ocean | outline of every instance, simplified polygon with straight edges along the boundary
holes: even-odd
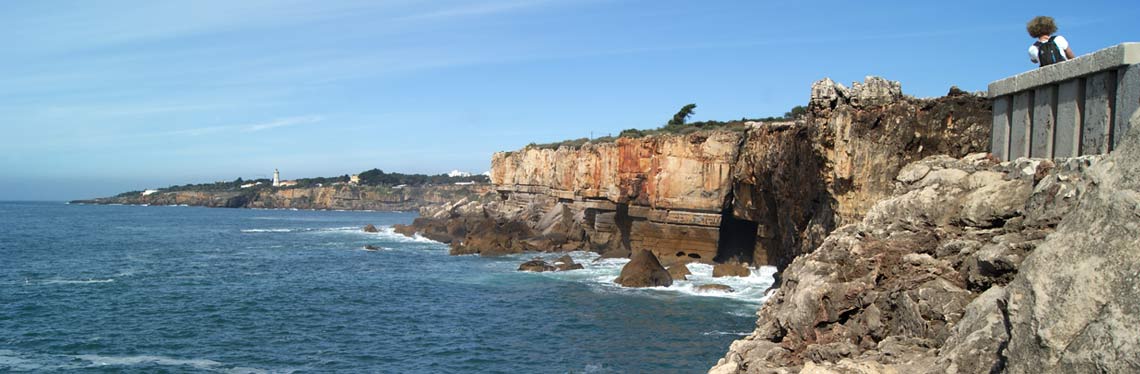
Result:
[[[415,213],[219,209],[188,207],[70,205],[44,202],[2,202],[0,210],[0,372],[153,373],[703,373],[725,354],[731,342],[753,330],[757,311],[774,270],[768,267],[748,278],[711,278],[711,266],[693,264],[694,277],[668,288],[626,289],[611,283],[626,260],[596,260],[593,253],[571,254],[586,270],[552,273],[516,272],[519,264],[533,257],[557,258],[557,254],[527,254],[499,257],[449,256],[445,244],[393,234],[391,225],[413,221]],[[711,282],[730,285],[739,292],[701,294],[692,285]],[[360,227],[374,223],[382,232],[365,234]]]

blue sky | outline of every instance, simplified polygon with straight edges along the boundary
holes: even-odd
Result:
[[[1140,41],[1140,8],[1132,1],[1099,2],[999,1],[914,2],[629,1],[583,0],[391,1],[197,1],[45,1],[0,3],[0,49],[0,199],[73,199],[183,183],[267,177],[278,167],[285,178],[340,175],[369,169],[436,174],[455,169],[484,172],[494,151],[515,149],[528,144],[660,126],[685,103],[698,103],[694,121],[780,115],[793,106],[806,104],[811,82],[828,76],[845,84],[871,74],[902,82],[905,93],[922,97],[943,95],[952,84],[971,91],[984,90],[987,83],[1032,68],[1024,51],[1031,41],[1024,31],[1025,22],[1043,10],[1065,10],[1052,13],[1078,55],[1126,41]]]

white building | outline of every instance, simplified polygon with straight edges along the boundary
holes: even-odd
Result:
[[[450,177],[470,177],[471,173],[461,171],[457,169],[446,174]]]
[[[281,185],[279,172],[276,168],[273,175],[272,186],[277,187]]]

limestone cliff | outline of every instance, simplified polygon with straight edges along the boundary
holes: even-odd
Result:
[[[970,95],[957,95],[934,99],[915,99],[902,95],[899,83],[871,77],[849,89],[825,79],[813,85],[808,117],[794,122],[751,123],[742,131],[698,131],[694,133],[617,139],[613,142],[549,149],[532,148],[494,154],[492,162],[492,181],[500,197],[494,203],[452,205],[449,210],[428,209],[407,232],[417,231],[452,244],[454,253],[499,253],[523,251],[591,250],[612,256],[627,256],[637,250],[650,250],[665,264],[681,261],[723,262],[738,261],[784,267],[797,255],[811,251],[836,225],[858,221],[868,206],[890,193],[893,178],[906,163],[934,154],[964,155],[987,148],[990,110],[986,99]]]
[[[1000,163],[983,153],[959,159],[938,155],[907,166],[897,175],[893,196],[874,205],[860,222],[838,228],[814,252],[797,258],[784,272],[784,284],[760,310],[755,332],[735,343],[709,373],[1088,373],[1132,373],[1140,371],[1140,315],[1136,257],[1140,255],[1140,112],[1132,116],[1132,130],[1110,155],[1053,160],[1023,159]]]
[[[265,188],[241,191],[189,191],[159,192],[147,195],[140,194],[122,195],[115,197],[75,201],[72,203],[104,204],[161,205],[180,205],[239,208],[292,209],[363,210],[394,211],[412,211],[429,206],[442,204],[472,196],[482,196],[492,189],[489,185],[452,185],[418,186],[399,188],[346,185],[301,188]]]

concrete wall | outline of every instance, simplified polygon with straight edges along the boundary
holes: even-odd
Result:
[[[989,96],[993,102],[993,121],[991,135],[991,152],[1000,159],[1009,160],[1021,157],[1057,158],[1110,152],[1128,129],[1128,116],[1140,107],[1140,43],[1124,43],[1068,61],[1038,69],[994,82],[989,85]]]

